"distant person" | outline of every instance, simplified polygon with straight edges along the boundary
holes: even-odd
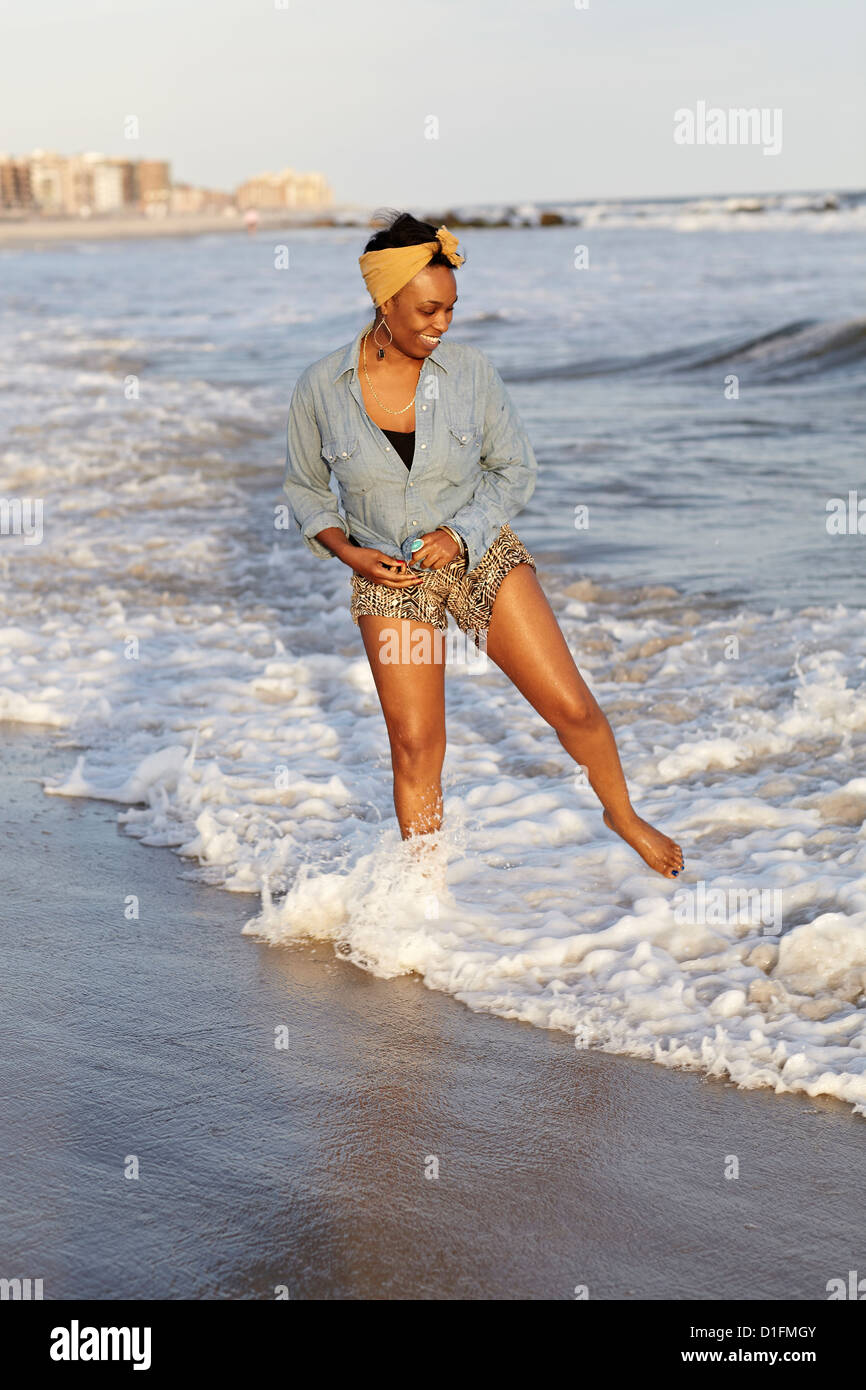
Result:
[[[457,299],[454,269],[464,262],[453,233],[400,212],[370,238],[359,261],[376,316],[352,341],[304,369],[290,402],[285,493],[306,545],[319,557],[336,556],[352,570],[350,613],[359,626],[384,715],[391,747],[395,809],[403,838],[437,831],[442,819],[441,772],[445,753],[444,639],[449,611],[554,730],[562,746],[585,772],[604,809],[604,820],[659,874],[677,876],[685,864],[679,845],[641,818],[632,806],[610,725],[578,670],[538,579],[534,559],[508,523],[534,492],[537,466],[533,449],[498,372],[482,351],[466,343],[444,343]],[[345,517],[328,482],[335,474]],[[396,623],[400,659],[394,660]]]
[[[254,209],[248,209],[244,216],[244,222],[249,234],[255,234],[259,223],[259,213]]]

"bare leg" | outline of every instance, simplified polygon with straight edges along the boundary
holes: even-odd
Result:
[[[677,876],[685,863],[679,845],[638,816],[632,806],[611,727],[578,670],[551,607],[530,565],[520,564],[506,574],[497,593],[486,640],[486,652],[555,732],[564,748],[579,765],[585,766],[591,786],[604,806],[604,822],[630,844],[651,868],[666,876]]]
[[[441,775],[446,745],[444,684],[445,660],[445,636],[430,624],[409,620],[364,615],[359,618],[359,626],[382,707],[391,746],[395,808],[403,839],[440,829],[442,809]]]

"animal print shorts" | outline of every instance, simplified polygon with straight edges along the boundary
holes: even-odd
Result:
[[[524,563],[536,569],[535,559],[506,522],[473,570],[466,572],[466,559],[461,555],[444,568],[420,570],[424,583],[413,588],[391,589],[353,572],[350,612],[355,623],[364,615],[411,619],[432,624],[436,628],[447,630],[449,611],[463,633],[474,634],[487,630],[495,598],[502,580],[514,566]]]

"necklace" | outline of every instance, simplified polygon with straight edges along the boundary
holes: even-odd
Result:
[[[372,395],[381,409],[392,415],[400,415],[406,412],[414,405],[415,397],[414,393],[408,405],[399,410],[393,410],[385,405],[380,399],[376,393],[371,381],[367,367],[366,350],[366,338],[369,334],[365,333],[362,339],[362,345],[363,367],[365,376]]]

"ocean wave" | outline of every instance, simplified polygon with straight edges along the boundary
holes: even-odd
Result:
[[[305,603],[318,640],[302,654],[273,635],[279,624],[272,604],[294,577],[286,556],[273,556],[270,593],[251,607],[212,601],[205,578],[213,566],[214,540],[204,534],[183,559],[202,578],[140,612],[130,585],[101,592],[106,556],[82,542],[66,554],[66,583],[76,598],[61,624],[43,608],[0,631],[0,717],[63,726],[79,750],[50,794],[115,800],[128,833],[187,857],[203,880],[262,899],[245,930],[275,944],[305,937],[330,940],[340,955],[383,977],[412,972],[476,1009],[571,1033],[576,1043],[730,1077],[743,1086],[839,1097],[866,1115],[866,779],[852,774],[866,733],[866,696],[859,679],[866,643],[866,613],[841,609],[706,616],[675,592],[546,582],[562,625],[614,726],[637,806],[685,845],[689,876],[680,883],[658,879],[602,825],[598,805],[553,736],[496,672],[449,668],[449,753],[445,781],[446,826],[419,867],[391,827],[386,737],[366,659],[344,652],[349,625],[338,576],[328,575]],[[165,586],[165,551],[144,548],[137,561]],[[724,653],[733,638],[740,644],[735,679]],[[131,663],[124,648],[135,635],[140,655]]]
[[[808,193],[773,193],[654,199],[581,199],[546,202],[453,205],[447,209],[424,209],[418,214],[438,226],[444,221],[450,228],[520,228],[562,225],[592,228],[598,227],[669,228],[685,232],[716,227],[721,230],[760,227],[811,227],[818,231],[863,226],[866,221],[866,192],[846,190],[825,190]],[[373,208],[356,207],[339,209],[331,218],[336,226],[368,226]]]
[[[696,371],[730,365],[747,367],[766,381],[781,380],[835,370],[862,362],[866,357],[866,317],[839,322],[808,320],[795,321],[763,334],[746,337],[727,335],[716,340],[634,357],[623,356],[582,360],[552,365],[513,369],[506,374],[509,381],[530,382],[623,374]]]

